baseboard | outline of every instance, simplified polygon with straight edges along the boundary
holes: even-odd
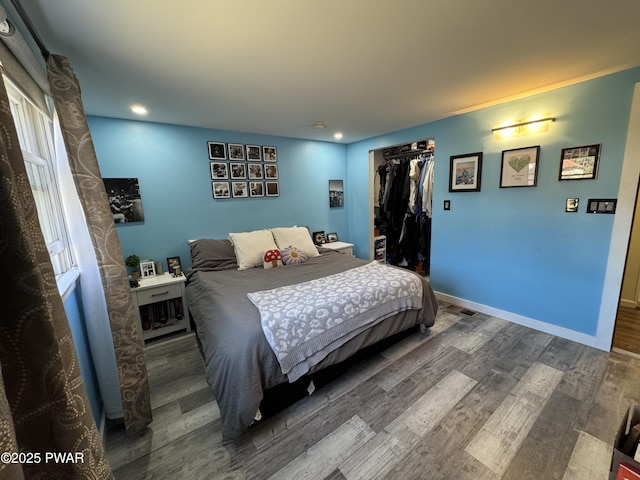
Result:
[[[437,298],[442,301],[490,315],[527,327],[573,341],[605,351],[609,351],[610,346],[605,346],[597,337],[588,335],[568,329],[499,309],[438,292],[435,292]]]
[[[623,306],[629,308],[638,308],[638,306],[639,306],[637,302],[632,300],[621,298],[620,301],[620,306]]]

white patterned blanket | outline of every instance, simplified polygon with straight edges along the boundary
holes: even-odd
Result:
[[[414,273],[372,262],[366,265],[337,274],[298,284],[246,294],[260,312],[262,327],[266,337],[277,357],[283,372],[291,383],[301,377],[330,353],[364,330],[395,314],[406,310],[423,308],[423,289],[421,280]]]

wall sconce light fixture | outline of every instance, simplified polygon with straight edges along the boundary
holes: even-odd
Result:
[[[547,116],[543,118],[533,118],[529,120],[523,120],[508,124],[492,128],[491,131],[494,135],[509,136],[516,136],[547,131],[549,123],[554,122],[556,118]]]

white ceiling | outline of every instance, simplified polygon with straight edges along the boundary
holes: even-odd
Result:
[[[20,0],[49,51],[67,56],[81,83],[86,113],[119,118],[138,118],[128,110],[133,103],[146,105],[148,121],[332,141],[334,131],[344,131],[344,144],[590,78],[640,65],[640,0],[540,0],[528,2],[507,0],[196,0]],[[328,127],[322,131],[313,127],[314,122],[323,122]]]

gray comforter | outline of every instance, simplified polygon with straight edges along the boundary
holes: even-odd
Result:
[[[263,390],[288,381],[262,329],[259,311],[247,297],[247,293],[266,290],[316,279],[364,265],[369,262],[326,250],[321,256],[308,259],[305,263],[270,269],[230,270],[216,271],[203,268],[190,270],[186,290],[189,308],[195,322],[205,358],[207,380],[213,391],[220,409],[223,440],[228,441],[240,436],[253,422],[263,396]],[[430,286],[423,277],[417,276],[423,284],[422,308],[418,310],[407,310],[390,317],[359,334],[331,353],[311,369],[311,373],[344,360],[360,349],[419,324],[433,325],[437,309],[437,302]]]

